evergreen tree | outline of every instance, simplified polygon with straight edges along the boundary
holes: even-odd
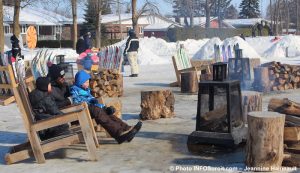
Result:
[[[240,5],[241,10],[239,14],[239,17],[242,18],[256,18],[260,16],[259,4],[259,0],[243,0]]]

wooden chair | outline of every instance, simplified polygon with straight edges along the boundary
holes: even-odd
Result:
[[[11,70],[7,67],[9,66],[0,66],[0,75],[1,79],[0,88],[0,105],[5,106],[9,105],[9,104],[14,102],[16,100],[12,88],[15,87],[13,83],[12,83],[10,79],[15,79],[14,74],[12,68]],[[33,76],[30,76],[25,78],[25,82],[27,85],[29,90],[31,91],[32,89],[32,84],[34,80]]]
[[[38,164],[39,163],[45,163],[45,158],[44,154],[48,152],[62,148],[72,144],[80,142],[80,136],[82,135],[84,139],[89,155],[90,160],[95,161],[97,160],[96,153],[96,149],[99,145],[96,134],[93,127],[92,120],[91,120],[87,105],[86,103],[78,105],[73,106],[62,110],[65,114],[56,116],[46,119],[38,121],[34,121],[34,115],[28,98],[28,94],[23,80],[19,80],[19,84],[17,84],[13,76],[11,67],[10,65],[6,67],[1,67],[2,70],[7,69],[8,73],[11,78],[11,84],[8,86],[13,90],[16,101],[21,113],[25,128],[28,136],[29,142],[12,147],[9,152],[5,156],[5,160],[7,164],[10,164],[24,160],[34,156]],[[39,131],[60,125],[78,120],[80,124],[80,132],[71,134],[63,135],[43,141],[41,141],[37,133]]]
[[[181,77],[180,77],[182,72],[191,71],[196,71],[197,73],[197,69],[191,65],[190,58],[189,60],[188,56],[184,56],[185,52],[183,48],[179,49],[176,55],[172,56],[172,59],[174,67],[177,80],[177,81],[170,84],[171,88],[172,87],[180,86],[181,81]],[[198,76],[197,77],[198,79]]]

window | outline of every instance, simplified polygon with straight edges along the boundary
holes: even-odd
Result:
[[[145,27],[141,26],[139,28],[139,34],[143,34],[143,28]]]
[[[10,33],[10,26],[4,26],[5,33]]]
[[[21,25],[21,33],[24,34],[25,34],[27,30],[27,26],[25,25]]]

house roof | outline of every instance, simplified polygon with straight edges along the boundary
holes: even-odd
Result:
[[[155,24],[151,24],[145,27],[144,26],[144,31],[166,31],[170,28],[175,27],[182,27],[181,25],[170,23],[157,23]]]
[[[230,24],[235,27],[239,28],[240,27],[247,27],[255,25],[257,23],[261,23],[261,21],[271,22],[267,20],[262,18],[252,18],[250,19],[225,19],[224,21],[229,24]]]
[[[52,25],[61,25],[65,22],[70,22],[70,19],[63,16],[50,11],[45,10],[36,8],[31,8],[27,7],[25,8],[21,8],[20,11],[20,16],[19,18],[20,24],[24,24],[43,25],[47,26]],[[3,11],[3,18],[4,22],[9,23],[13,23],[14,7],[6,6],[4,6]],[[71,21],[72,23],[72,18]]]
[[[204,27],[206,23],[206,17],[195,17],[193,18],[194,22],[194,25],[201,26],[199,27]],[[232,26],[232,25],[228,23],[223,20],[222,23],[229,28],[234,28],[234,26]],[[181,25],[185,25],[184,21],[184,17],[180,17],[180,23]],[[210,17],[210,21],[217,20],[219,19],[216,17]],[[187,22],[189,26],[190,24],[190,19],[191,18],[187,17]],[[173,17],[171,18],[169,18],[173,21],[175,21],[175,18]]]

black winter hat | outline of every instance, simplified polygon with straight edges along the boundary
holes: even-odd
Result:
[[[59,78],[60,77],[64,76],[65,74],[64,70],[59,66],[56,64],[52,64],[49,68],[48,72],[48,76],[52,79],[50,80],[55,80]]]
[[[48,91],[48,86],[50,83],[50,81],[48,77],[39,77],[36,81],[36,86],[38,90],[43,91]]]

